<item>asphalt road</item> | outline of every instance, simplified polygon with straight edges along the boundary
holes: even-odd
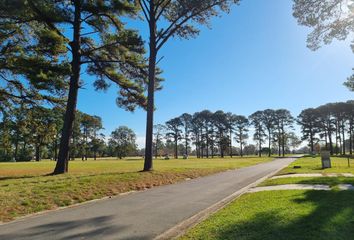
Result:
[[[0,225],[0,240],[27,239],[44,240],[101,239],[151,239],[171,228],[177,224],[214,204],[263,177],[290,164],[295,158],[285,158],[240,169],[225,172],[176,184],[163,186],[144,191],[94,202],[21,219],[7,224]]]

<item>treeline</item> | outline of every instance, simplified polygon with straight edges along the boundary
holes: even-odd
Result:
[[[239,156],[255,154],[262,155],[262,154],[283,156],[300,146],[303,140],[308,142],[308,148],[304,147],[301,151],[309,153],[319,153],[321,149],[325,149],[329,150],[331,154],[344,155],[348,153],[353,155],[354,137],[354,101],[346,101],[348,102],[330,103],[326,104],[317,108],[311,108],[303,110],[296,118],[291,115],[290,111],[283,109],[274,110],[270,109],[255,112],[249,116],[237,115],[230,112],[226,113],[220,110],[215,112],[206,110],[192,114],[185,113],[180,116],[167,121],[164,125],[155,125],[154,136],[154,153],[155,157],[161,155],[174,153],[173,154],[176,159],[180,155],[196,155],[198,158],[220,156],[220,157],[237,155]],[[300,139],[294,132],[296,124],[300,125],[302,135]],[[247,144],[247,140],[250,140],[249,133],[251,129],[253,134],[252,139],[255,144]]]
[[[354,114],[354,101],[352,100],[346,102],[330,103],[314,108],[309,108],[302,111],[298,118],[298,122],[301,126],[303,136],[302,139],[308,141],[310,146],[311,152],[318,151],[321,146],[330,151],[331,154],[338,154],[345,155],[348,151],[351,155],[353,154]]]
[[[0,123],[0,161],[29,161],[33,159],[39,161],[43,158],[57,160],[58,156],[61,129],[63,128],[63,121],[64,111],[61,107],[47,108],[40,106],[33,106],[21,104],[19,108],[12,108],[5,112]],[[115,156],[121,158],[130,155],[137,155],[136,138],[135,133],[130,129],[126,127],[120,127],[112,132],[107,141],[104,135],[101,131],[103,127],[101,118],[78,111],[73,126],[73,133],[69,144],[69,155],[71,160],[78,158],[85,160],[90,157],[95,159],[98,157],[111,157]]]
[[[176,159],[183,149],[183,155],[195,154],[199,158],[207,158],[217,156],[223,157],[228,154],[231,158],[234,154],[241,156],[246,155],[257,154],[261,156],[263,152],[270,156],[275,153],[283,156],[293,148],[297,147],[301,142],[292,130],[295,120],[288,110],[282,109],[277,110],[267,109],[263,111],[257,111],[248,117],[231,113],[226,113],[220,110],[215,112],[206,110],[192,114],[185,113],[180,116],[167,121],[164,125],[155,125],[154,138],[154,153],[156,157],[162,153],[167,153],[172,142],[174,146],[174,156]],[[253,131],[253,139],[258,145],[246,144],[249,137],[249,132],[252,127]],[[233,146],[232,142],[236,142],[237,146]],[[192,145],[196,146],[192,152]],[[268,142],[266,147],[263,145]]]

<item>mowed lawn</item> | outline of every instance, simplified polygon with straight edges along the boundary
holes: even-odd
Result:
[[[354,175],[354,160],[352,157],[349,161],[350,168],[349,166],[348,168],[348,159],[343,157],[331,157],[332,164],[332,168],[322,169],[321,161],[321,157],[305,157],[297,160],[291,164],[286,168],[285,168],[277,174],[280,175],[284,174],[301,173],[353,173]],[[302,168],[299,168],[295,169],[294,166],[299,166]]]
[[[184,236],[180,238],[184,240],[191,239],[219,239],[256,240],[260,239],[265,240],[277,239],[296,240],[315,240],[319,239],[328,240],[341,240],[354,239],[354,191],[340,191],[335,188],[330,191],[312,191],[298,190],[268,191],[253,193],[248,193],[233,202],[226,207],[192,229]],[[298,173],[354,173],[354,164],[352,159],[351,167],[348,167],[347,159],[332,157],[332,162],[333,168],[322,170],[320,158],[316,158],[303,158],[299,159],[278,173],[278,175]],[[287,184],[323,184],[334,186],[344,183],[354,185],[354,177],[299,177],[293,178],[292,177],[277,179],[269,179],[259,185],[264,186]],[[298,169],[294,169],[293,166],[302,166]]]
[[[329,185],[332,187],[341,184],[350,184],[354,185],[354,177],[326,177],[326,174],[336,173],[340,174],[345,173],[350,173],[354,174],[354,159],[350,159],[349,166],[348,165],[348,158],[331,157],[332,164],[332,168],[322,169],[321,164],[321,159],[318,157],[315,158],[309,157],[299,159],[291,164],[286,168],[285,168],[276,175],[288,175],[300,173],[300,174],[313,173],[322,173],[325,177],[293,177],[274,179],[269,179],[260,184],[262,186],[278,185],[287,184],[322,184]],[[302,167],[294,170],[294,166],[299,166]]]
[[[244,195],[191,230],[184,236],[180,239],[186,240],[188,239],[199,240],[297,240],[349,240],[354,238],[354,196],[353,192],[345,191],[309,191],[293,190],[291,191],[271,191],[248,194]]]
[[[232,158],[227,158],[201,159],[193,158],[185,160],[181,159],[175,160],[154,160],[154,171],[150,172],[139,172],[143,166],[143,159],[139,158],[130,158],[122,160],[112,159],[105,159],[84,161],[78,160],[74,161],[70,161],[68,174],[56,176],[46,176],[54,170],[55,162],[51,161],[32,162],[22,163],[0,163],[0,221],[3,222],[9,221],[17,217],[45,210],[53,209],[104,197],[111,196],[130,191],[141,190],[155,186],[174,183],[227,170],[249,166],[264,162],[271,161],[273,158],[261,157],[236,157]]]

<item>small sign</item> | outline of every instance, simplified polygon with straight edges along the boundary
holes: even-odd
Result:
[[[330,168],[331,168],[331,164],[330,153],[329,151],[321,151],[321,155],[322,167],[323,169]]]

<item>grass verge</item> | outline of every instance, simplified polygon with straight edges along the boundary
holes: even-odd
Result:
[[[286,174],[305,173],[354,173],[354,159],[350,159],[350,167],[348,167],[348,160],[345,158],[335,157],[331,157],[332,163],[332,168],[324,169],[322,169],[321,161],[321,157],[305,157],[297,160],[281,171],[280,171],[278,175]],[[295,169],[294,166],[299,166],[302,168]]]
[[[354,193],[350,191],[306,191],[294,190],[292,191],[271,191],[248,194],[244,195],[188,232],[188,233],[180,239],[184,240],[191,239],[198,240],[215,239],[226,240],[230,239],[245,240],[268,240],[279,239],[296,240],[300,239],[305,240],[315,240],[319,239],[323,240],[352,239],[354,234]]]
[[[269,179],[261,183],[259,186],[270,186],[274,185],[295,184],[319,184],[328,185],[332,187],[341,184],[350,184],[354,185],[354,178],[352,177],[298,177],[295,177],[291,178],[270,179]]]

